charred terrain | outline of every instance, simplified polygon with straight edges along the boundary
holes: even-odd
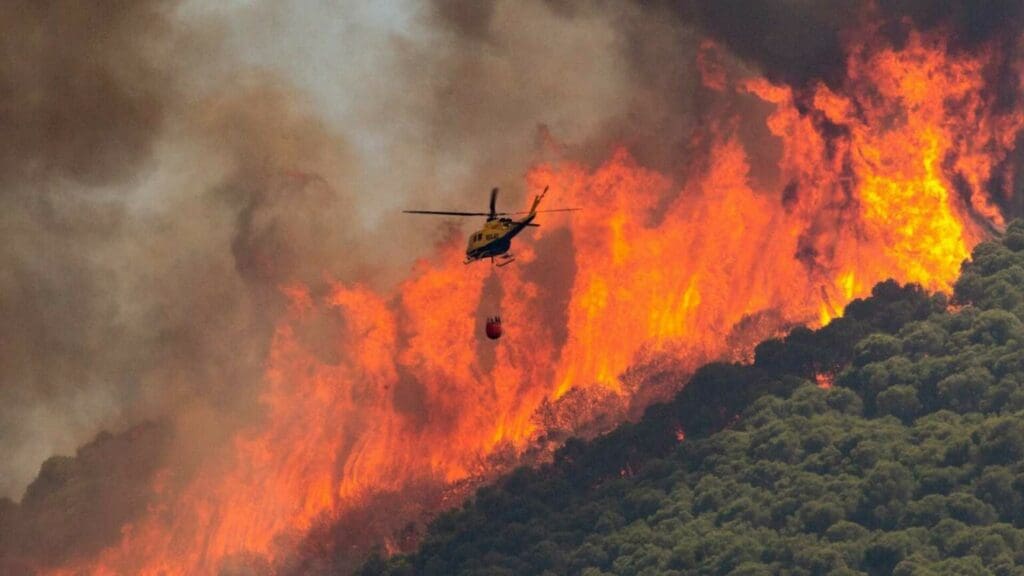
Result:
[[[816,574],[835,567],[874,574],[933,564],[936,570],[1014,572],[1019,523],[1017,447],[1020,227],[1007,224],[1024,213],[1024,6],[1020,1],[798,0],[309,2],[301,0],[235,2],[18,0],[0,5],[0,285],[0,574],[264,575],[374,573],[773,571],[792,565]],[[552,206],[580,207],[578,212],[542,215],[517,241],[513,266],[463,265],[466,228],[402,215],[403,208],[478,209],[480,196],[498,185],[508,211],[545,186]],[[501,340],[486,339],[484,318],[502,317]]]

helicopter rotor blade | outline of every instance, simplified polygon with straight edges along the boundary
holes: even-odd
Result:
[[[561,208],[557,209],[551,209],[537,210],[536,213],[564,212],[573,211],[579,211],[581,208]],[[520,211],[518,212],[498,213],[495,215],[507,215],[509,216],[514,215],[518,215],[529,214],[529,211]]]
[[[494,187],[491,192],[489,206],[490,210],[488,215],[491,220],[496,216],[496,200],[499,189],[500,188]]]
[[[465,212],[443,211],[408,210],[404,210],[403,213],[414,214],[439,215],[462,216],[489,216],[489,213],[475,212]]]

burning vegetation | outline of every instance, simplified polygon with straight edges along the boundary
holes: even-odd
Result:
[[[629,574],[869,574],[945,573],[994,575],[1019,573],[1024,563],[1024,465],[1024,355],[1019,344],[1024,337],[1024,293],[1020,280],[1024,263],[1024,222],[1013,223],[1003,241],[980,244],[954,287],[959,310],[948,307],[946,294],[929,295],[914,285],[878,284],[870,297],[850,303],[843,317],[816,331],[802,327],[757,346],[754,362],[704,365],[670,402],[652,405],[639,420],[589,442],[570,441],[543,467],[518,469],[479,491],[467,505],[439,516],[416,554],[371,558],[358,574],[391,576],[489,573],[586,575]],[[813,379],[829,366],[841,374],[827,389]]]
[[[231,278],[223,283],[195,280],[210,320],[170,308],[172,320],[149,345],[175,358],[159,371],[171,380],[217,381],[210,392],[174,387],[184,398],[151,416],[164,424],[137,433],[145,459],[126,448],[109,489],[130,484],[131,501],[103,518],[112,524],[92,533],[86,511],[63,516],[62,505],[82,498],[117,501],[82,477],[102,473],[109,437],[83,448],[77,459],[48,461],[20,504],[0,502],[0,568],[12,573],[79,574],[311,573],[354,569],[372,547],[403,551],[416,543],[424,521],[517,464],[543,462],[572,435],[593,436],[675,394],[694,370],[712,360],[749,358],[756,343],[802,325],[823,326],[885,278],[918,284],[926,291],[949,291],[972,247],[1003,228],[1019,203],[1017,142],[1024,120],[1019,9],[995,3],[983,21],[943,18],[916,4],[839,2],[835,13],[848,16],[833,38],[794,50],[821,60],[797,60],[779,36],[794,24],[767,8],[752,30],[737,28],[734,2],[695,2],[686,10],[623,3],[630,58],[661,47],[638,38],[648,27],[699,36],[695,51],[678,55],[701,81],[686,90],[687,112],[663,150],[645,134],[653,120],[640,120],[648,92],[632,94],[637,107],[586,142],[562,142],[559,133],[540,129],[536,155],[525,170],[526,189],[549,187],[552,199],[585,209],[568,219],[547,219],[518,250],[518,263],[497,271],[485,265],[462,266],[462,240],[452,233],[394,283],[377,282],[361,262],[337,262],[332,250],[371,243],[350,238],[322,214],[348,214],[349,196],[331,186],[349,152],[285,95],[259,82],[239,81],[233,94],[207,99],[187,129],[192,137],[230,150],[215,197],[227,207],[212,220],[231,222],[230,231],[190,236],[196,242],[229,240],[231,259],[177,263],[200,278]],[[485,45],[502,2],[470,13],[441,2],[438,17],[468,45]],[[57,555],[27,544],[41,528],[68,519],[89,535]],[[497,346],[483,340],[479,313],[497,301],[508,328]],[[256,402],[218,417],[230,397],[225,381],[245,381]],[[556,19],[588,18],[588,8],[571,4],[534,7]],[[832,389],[836,364],[814,368]],[[814,13],[792,18],[826,27]],[[694,430],[673,428],[672,438],[694,436]],[[243,344],[237,352],[223,343],[233,337]],[[205,199],[187,205],[206,215]],[[235,361],[258,356],[240,369]]]

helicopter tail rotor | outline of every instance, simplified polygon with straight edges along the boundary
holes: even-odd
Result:
[[[492,220],[497,217],[496,210],[496,200],[499,189],[500,188],[494,187],[491,192],[490,199],[488,220]]]

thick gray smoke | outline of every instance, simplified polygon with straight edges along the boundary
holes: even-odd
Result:
[[[152,57],[173,43],[166,30],[164,14],[174,6],[170,2],[96,3],[19,1],[4,3],[0,10],[3,31],[0,67],[0,121],[4,134],[0,149],[0,294],[0,495],[18,496],[45,456],[57,451],[68,452],[114,418],[125,382],[137,379],[137,364],[145,349],[130,350],[116,274],[133,263],[109,260],[128,224],[122,193],[117,188],[137,177],[148,160],[174,94],[169,69],[154,62]]]
[[[1015,0],[996,0],[982,4],[969,0],[937,1],[931,0],[878,0],[869,3],[862,0],[837,0],[826,2],[806,0],[689,0],[681,2],[639,2],[649,9],[669,9],[679,21],[693,23],[710,36],[728,46],[734,53],[762,70],[770,79],[799,86],[820,80],[834,85],[842,82],[845,70],[844,36],[860,24],[870,25],[881,24],[883,32],[898,42],[910,28],[925,30],[941,27],[947,30],[955,49],[969,49],[990,40],[1011,41],[1016,39],[1024,13],[1024,5]]]

